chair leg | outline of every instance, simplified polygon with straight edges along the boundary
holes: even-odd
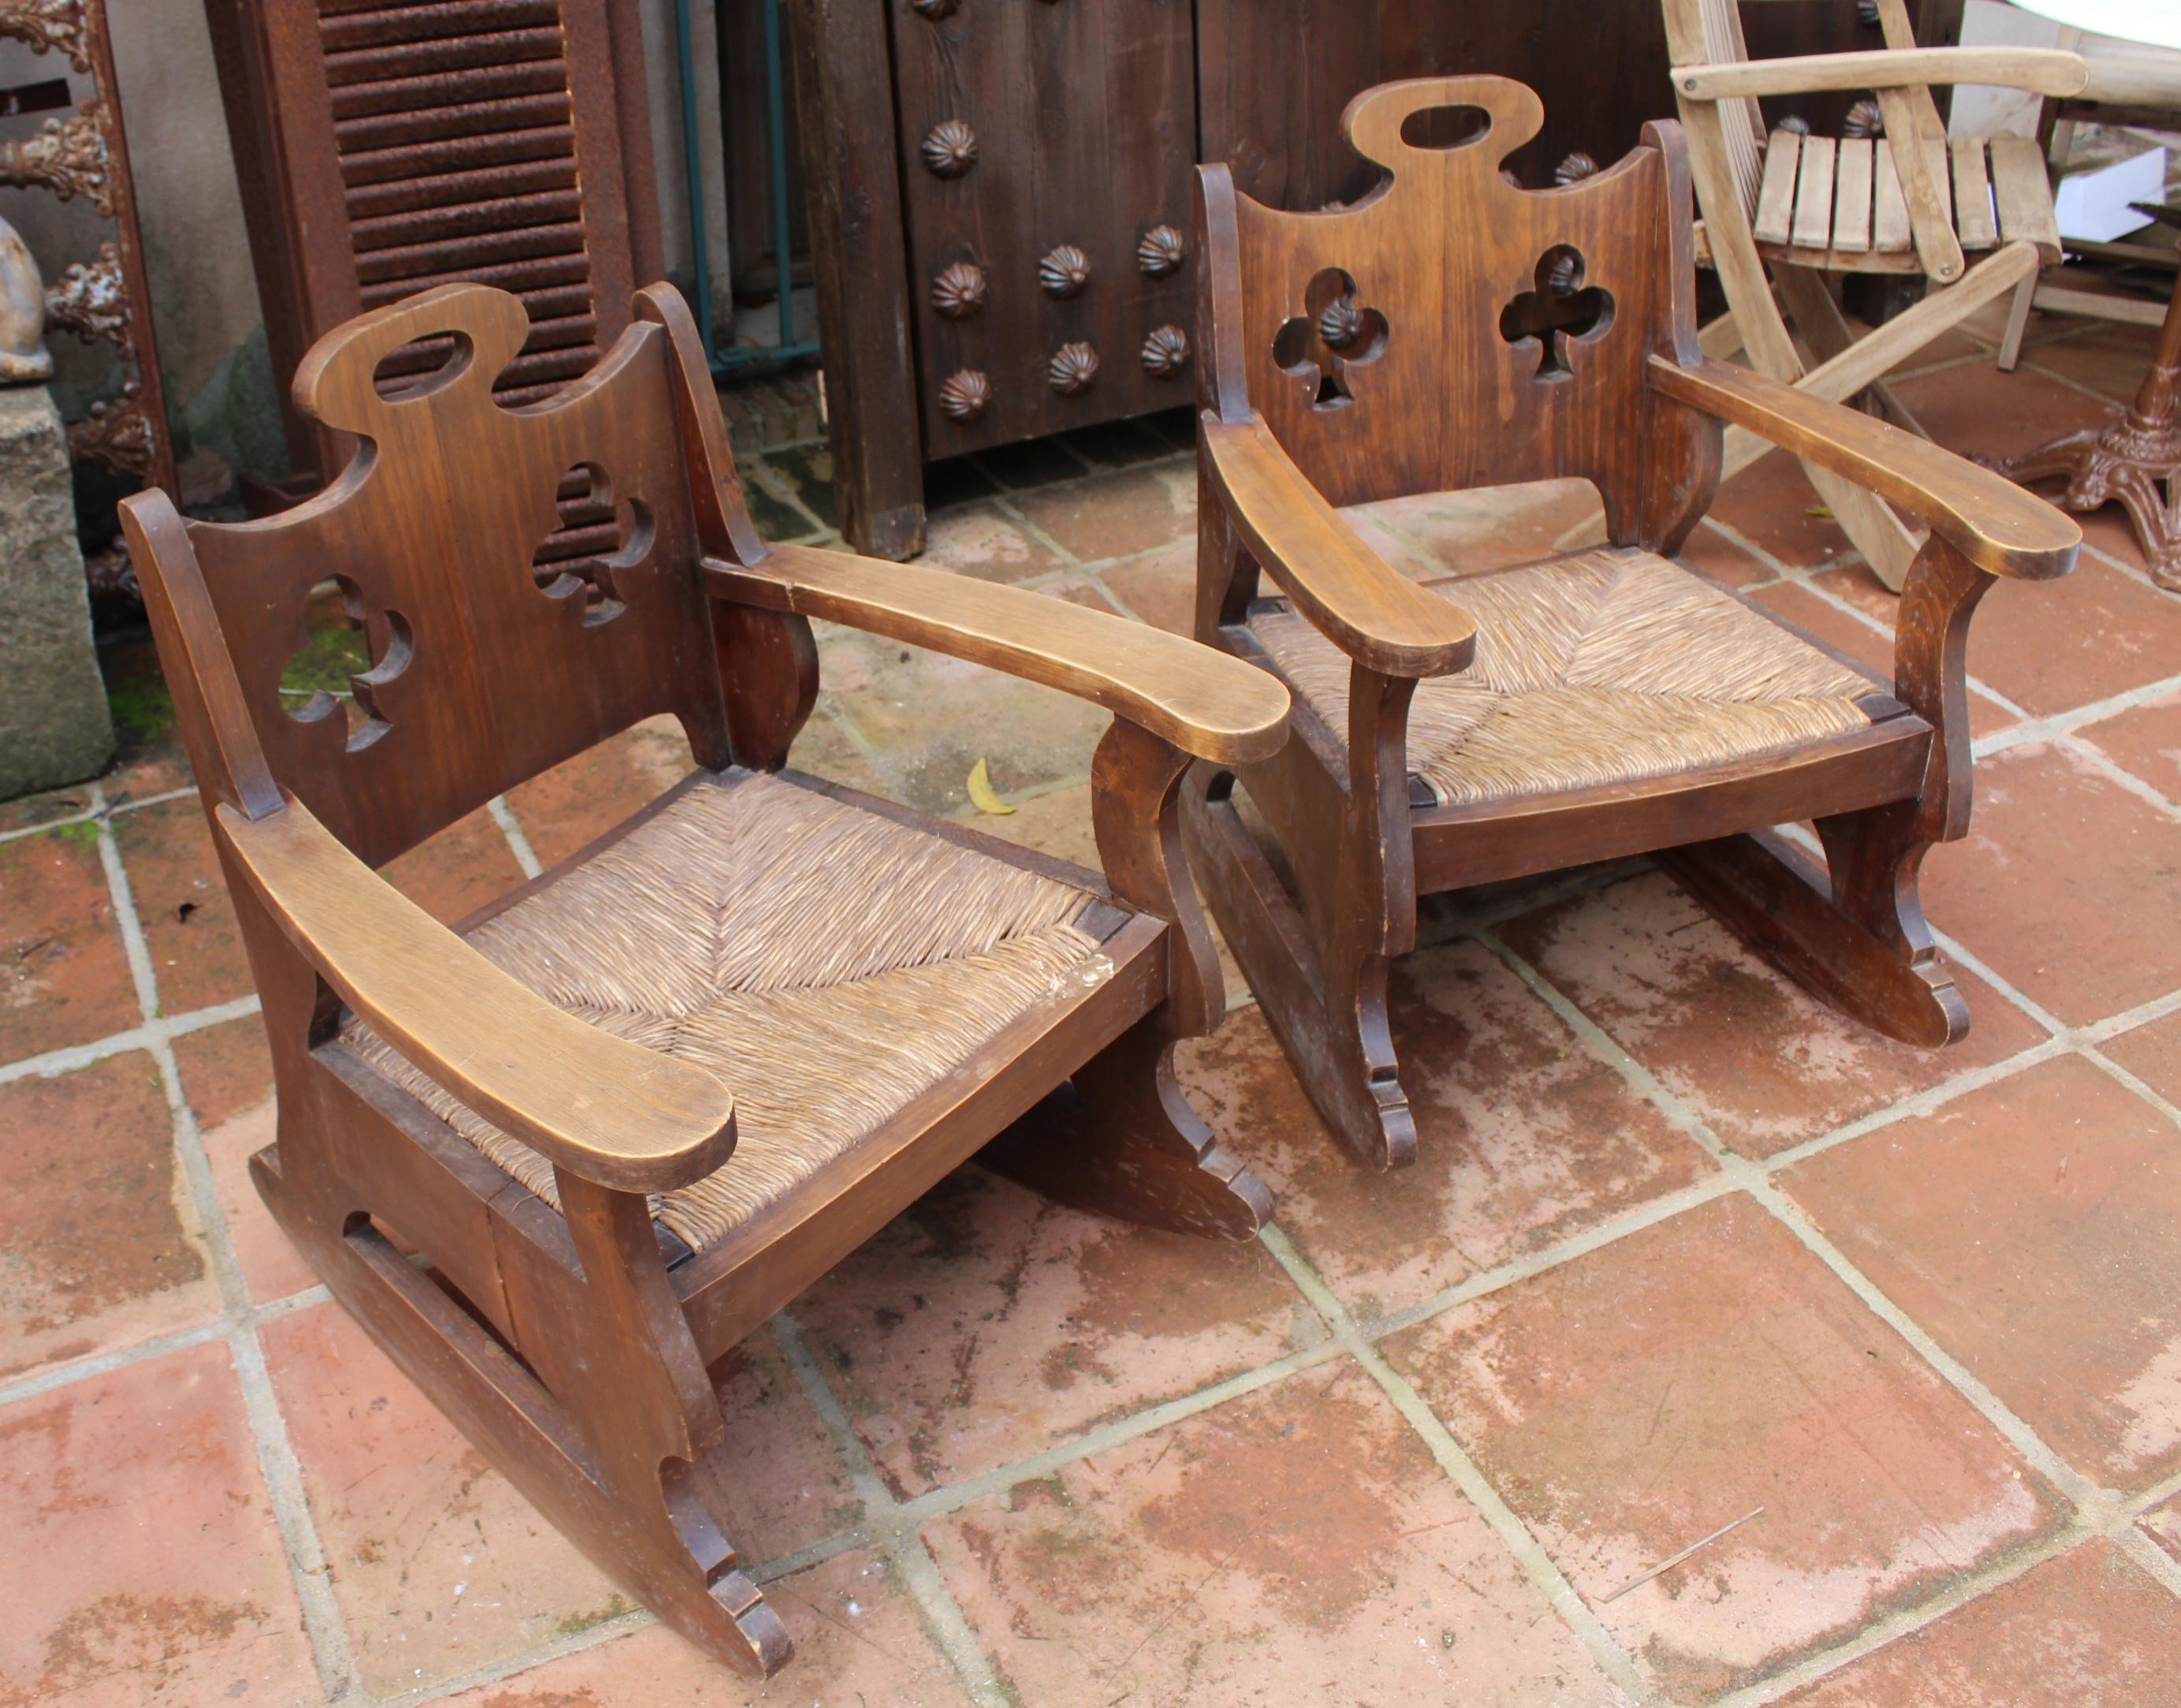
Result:
[[[1414,1163],[1417,1141],[1413,1114],[1401,1085],[1387,1020],[1386,982],[1389,960],[1383,954],[1344,953],[1320,944],[1228,798],[1212,795],[1208,774],[1195,780],[1184,800],[1183,821],[1190,859],[1223,934],[1311,1102],[1333,1133],[1363,1165],[1380,1171]]]
[[[582,1419],[359,1213],[344,1213],[289,1177],[276,1146],[251,1158],[251,1172],[262,1197],[336,1297],[467,1439],[597,1566],[704,1653],[753,1678],[770,1677],[789,1660],[792,1647],[785,1628],[754,1584],[741,1570],[719,1527],[712,1489],[726,1471],[716,1446],[680,1462],[613,1451],[613,1410],[620,1385],[608,1379],[575,1385],[587,1413]]]
[[[1665,851],[1657,858],[1676,881],[1745,942],[1828,1004],[1887,1036],[1934,1049],[1959,1041],[1969,1030],[1968,1010],[1950,974],[1939,961],[1917,897],[1918,869],[1930,843],[1912,834],[1913,801],[1818,821],[1830,876],[1770,832],[1732,837]]]
[[[2018,286],[2011,302],[2007,321],[1996,354],[1996,366],[2003,372],[2013,372],[2018,364],[2039,281],[2039,274],[2034,272]]]
[[[1235,1240],[1252,1238],[1272,1215],[1271,1196],[1255,1175],[1221,1147],[1187,1101],[1173,1071],[1173,1047],[1163,1014],[1153,1014],[1133,1027],[1075,1072],[1069,1088],[1038,1106],[980,1152],[979,1161],[1065,1204],[1173,1231]]]

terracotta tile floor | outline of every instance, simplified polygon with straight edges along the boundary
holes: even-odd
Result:
[[[1995,592],[1971,641],[1979,802],[1972,835],[1930,859],[1924,895],[1976,1014],[1971,1038],[1936,1058],[1875,1039],[1790,987],[1641,861],[1440,905],[1394,981],[1394,1019],[1423,1141],[1415,1169],[1367,1178],[1331,1147],[1247,996],[1183,1064],[1190,1095],[1274,1189],[1279,1222],[1257,1245],[1215,1248],[1060,1211],[971,1167],[939,1186],[714,1372],[745,1468],[733,1534],[796,1639],[798,1661],[765,1691],[712,1668],[618,1595],[493,1473],[330,1302],[254,1198],[245,1164],[273,1134],[268,1069],[244,960],[146,649],[123,641],[107,657],[127,749],[107,779],[0,810],[0,1704],[461,1703],[474,1708],[643,1708],[672,1701],[1091,1707],[1423,1702],[1525,1708],[1707,1702],[2158,1708],[2181,1698],[2181,602],[2151,589],[2123,530],[2101,519],[2073,582]],[[1192,476],[1184,417],[1044,441],[936,471],[930,561],[1180,628],[1190,612]],[[947,814],[979,757],[1019,810],[988,827],[1079,860],[1092,858],[1086,770],[1103,719],[1055,694],[836,629],[798,765]],[[669,725],[643,727],[522,787],[397,864],[393,880],[448,918],[581,846],[683,771],[687,746]],[[1782,457],[1731,483],[1690,556],[1831,644],[1883,664],[1894,609]],[[2142,367],[2145,335],[2040,322],[2021,374],[1999,376],[1982,340],[1957,340],[1903,388],[1941,433],[1987,450],[2090,417]],[[1452,550],[1468,568],[1543,553],[1586,509],[1564,489],[1391,506],[1367,523],[1389,550]],[[770,533],[827,541],[829,462],[811,440],[743,456]],[[737,443],[809,416],[780,388],[738,403]]]

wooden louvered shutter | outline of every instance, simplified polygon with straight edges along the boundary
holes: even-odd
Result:
[[[522,295],[534,324],[529,344],[497,384],[505,401],[528,401],[585,371],[628,323],[632,290],[662,271],[639,21],[629,0],[207,0],[276,373],[284,381],[315,338],[351,316],[439,284],[474,279]],[[290,450],[299,465],[325,474],[330,450],[303,422],[290,420]]]

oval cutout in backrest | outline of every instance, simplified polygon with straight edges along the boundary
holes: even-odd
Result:
[[[452,382],[467,368],[474,357],[473,345],[466,333],[454,332],[412,340],[385,354],[373,368],[373,385],[381,397],[391,401],[406,401],[427,395]]]
[[[1444,152],[1466,146],[1488,135],[1492,124],[1490,114],[1483,108],[1473,105],[1460,104],[1425,107],[1409,113],[1403,119],[1399,132],[1403,143],[1413,148]]]

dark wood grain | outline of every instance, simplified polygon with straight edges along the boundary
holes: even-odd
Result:
[[[908,273],[885,0],[790,0],[788,37],[819,304],[820,336],[826,381],[827,423],[842,532],[859,550],[889,559],[913,556],[924,544],[923,471]]]

